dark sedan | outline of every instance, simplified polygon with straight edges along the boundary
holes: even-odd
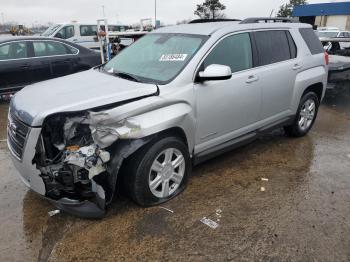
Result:
[[[9,38],[0,38],[0,99],[14,93],[29,84],[71,74],[89,69],[100,64],[101,60],[99,53],[76,44],[59,39],[52,38],[32,37],[13,37]]]

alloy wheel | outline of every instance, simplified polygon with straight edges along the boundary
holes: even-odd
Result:
[[[169,148],[164,150],[156,157],[151,166],[149,174],[149,187],[153,195],[159,198],[166,198],[172,195],[179,187],[183,179],[185,172],[185,160],[183,154],[177,149],[173,148]]]

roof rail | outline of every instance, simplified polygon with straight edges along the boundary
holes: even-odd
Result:
[[[232,22],[243,21],[239,19],[227,19],[221,18],[219,19],[196,19],[189,22],[189,24],[203,23],[220,22]]]
[[[298,23],[298,20],[294,19],[295,18],[279,17],[252,17],[254,18],[249,18],[245,19],[239,23],[242,24],[259,23],[270,23],[268,22],[275,23]]]

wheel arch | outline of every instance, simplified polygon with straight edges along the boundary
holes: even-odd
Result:
[[[322,66],[312,68],[308,69],[298,74],[296,78],[291,105],[291,110],[294,115],[296,113],[299,106],[300,101],[304,94],[308,92],[312,91],[316,93],[318,97],[320,102],[321,102],[324,96],[327,83],[327,73],[326,68]]]
[[[321,102],[323,94],[323,90],[324,88],[322,83],[321,82],[317,82],[319,83],[316,83],[307,87],[304,91],[301,97],[302,97],[306,94],[310,92],[314,92],[317,96],[319,100],[319,102]]]

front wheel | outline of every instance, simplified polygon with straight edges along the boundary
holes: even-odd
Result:
[[[189,174],[191,171],[191,166],[190,157],[186,145],[179,139],[175,137],[166,137],[162,139],[144,147],[127,161],[128,171],[125,175],[125,179],[127,190],[132,199],[138,204],[142,206],[151,206],[163,203],[171,199],[183,191],[186,185]]]
[[[285,127],[285,130],[288,135],[295,137],[300,137],[304,136],[309,132],[313,125],[316,119],[320,102],[317,95],[313,92],[309,92],[304,95],[301,100],[299,106],[296,116],[292,125]]]

